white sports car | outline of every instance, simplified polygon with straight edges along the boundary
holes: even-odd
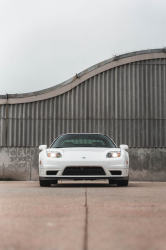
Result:
[[[39,146],[39,150],[42,150],[39,155],[39,176],[40,186],[44,187],[49,186],[52,184],[57,184],[58,180],[63,179],[81,180],[85,180],[108,179],[110,184],[116,184],[119,186],[127,186],[129,178],[129,156],[127,151],[128,147],[127,145],[120,145],[120,147],[117,147],[113,140],[106,135],[102,134],[84,133],[74,133],[70,134],[64,134],[55,139],[48,150],[47,145],[43,145]]]

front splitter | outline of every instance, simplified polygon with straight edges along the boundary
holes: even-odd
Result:
[[[93,175],[93,177],[87,176],[88,177],[82,176],[83,177],[77,176],[79,177],[75,176],[74,177],[72,176],[65,176],[49,177],[40,177],[39,175],[39,180],[61,180],[65,179],[74,180],[97,180],[101,179],[114,180],[127,180],[130,178],[127,176],[120,177],[104,176],[98,176],[94,177]]]

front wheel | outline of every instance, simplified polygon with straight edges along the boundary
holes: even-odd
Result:
[[[128,186],[128,180],[120,180],[117,182],[117,186],[122,186],[120,187]]]
[[[43,187],[50,187],[51,185],[51,184],[49,180],[40,180],[40,186]]]

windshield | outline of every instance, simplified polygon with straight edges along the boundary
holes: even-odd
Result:
[[[66,135],[62,135],[55,141],[51,147],[52,148],[59,148],[84,147],[95,147],[114,148],[116,147],[112,141],[107,136],[99,134],[68,134]]]

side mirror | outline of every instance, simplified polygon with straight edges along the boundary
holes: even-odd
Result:
[[[40,145],[39,148],[39,150],[43,150],[47,149],[47,145]]]
[[[129,149],[128,145],[120,145],[120,148],[124,150],[128,150]]]

